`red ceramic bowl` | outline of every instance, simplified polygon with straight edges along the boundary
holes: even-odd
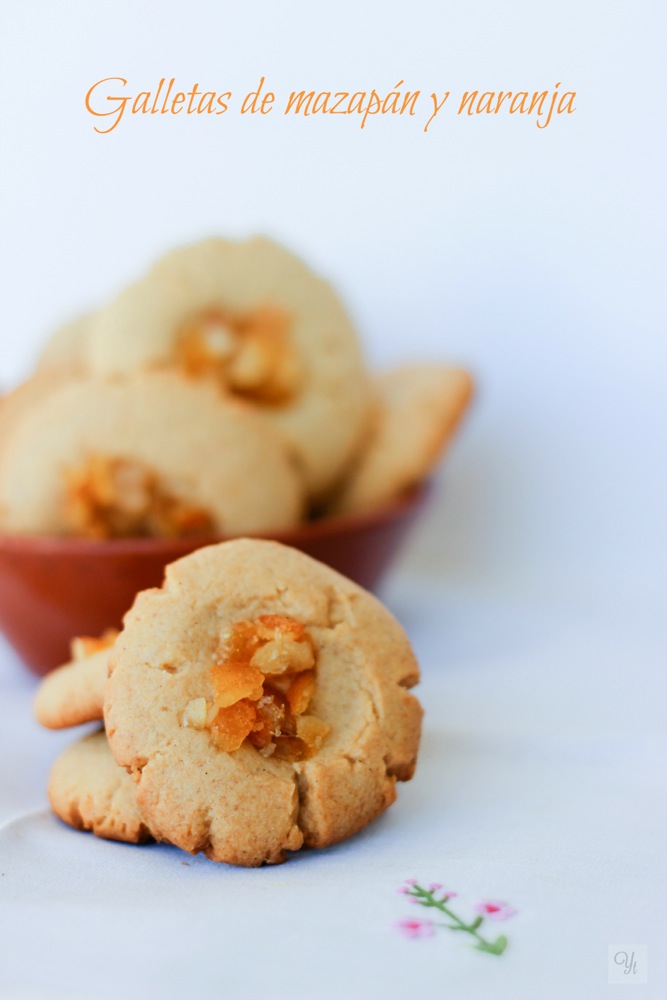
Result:
[[[69,659],[69,641],[75,635],[99,635],[108,627],[120,627],[124,613],[130,608],[138,591],[161,585],[165,566],[200,547],[224,540],[218,537],[190,539],[149,539],[102,541],[36,536],[0,536],[0,629],[31,670],[40,675]],[[425,484],[400,501],[379,511],[324,519],[270,537],[288,544],[327,564],[368,589],[375,589],[397,554],[408,531],[428,497],[430,489]]]

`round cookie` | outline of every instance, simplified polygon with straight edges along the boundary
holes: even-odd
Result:
[[[173,251],[161,259],[141,280],[123,290],[117,298],[97,314],[88,337],[88,359],[94,373],[119,375],[155,367],[181,366],[193,376],[210,376],[225,392],[236,394],[251,404],[293,444],[310,495],[321,497],[335,484],[356,451],[366,428],[368,413],[368,382],[355,329],[335,290],[283,247],[263,237],[240,242],[211,239]]]
[[[116,644],[105,696],[105,719],[111,747],[117,762],[132,772],[138,783],[137,802],[155,834],[192,853],[203,851],[213,860],[251,866],[284,860],[285,851],[330,845],[360,830],[394,801],[396,780],[409,780],[415,768],[422,714],[418,701],[405,689],[418,682],[418,665],[403,629],[374,597],[337,573],[297,551],[272,542],[242,539],[200,550],[168,567],[163,588],[139,594]],[[254,730],[233,753],[219,747],[208,709],[216,695],[214,670],[240,669],[238,663],[225,663],[219,650],[238,632],[281,621],[303,631],[300,653],[310,644],[315,662],[314,691],[306,713],[328,732],[301,760],[266,754],[270,746],[258,751]],[[266,672],[276,669],[266,662],[270,644],[251,662]]]
[[[85,639],[75,639],[72,644],[73,661],[47,674],[40,684],[34,702],[34,709],[37,720],[42,726],[51,729],[67,728],[103,719],[104,691],[116,632],[101,640]]]
[[[396,499],[427,477],[437,463],[453,435],[473,393],[472,377],[465,370],[438,365],[412,364],[393,369],[377,379],[378,401],[374,426],[366,445],[331,506],[331,513],[348,513],[378,508]]]
[[[121,381],[80,379],[68,381],[34,404],[9,430],[0,453],[0,527],[7,532],[82,535],[95,538],[149,535],[226,534],[252,533],[291,527],[299,521],[303,504],[300,483],[290,453],[281,438],[247,407],[221,396],[212,385],[196,383],[174,372],[152,372]]]
[[[64,751],[57,759],[51,771],[48,786],[48,797],[54,813],[66,823],[77,829],[92,831],[97,837],[131,843],[141,843],[151,839],[151,834],[136,805],[136,787],[131,777],[117,765],[110,751],[104,729],[85,737]]]

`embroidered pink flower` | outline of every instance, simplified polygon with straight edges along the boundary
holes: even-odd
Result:
[[[481,900],[473,908],[477,913],[494,921],[504,921],[514,916],[518,911],[505,902],[497,900]]]
[[[433,937],[435,933],[435,926],[432,920],[406,919],[402,919],[395,922],[396,929],[409,939],[420,939]]]
[[[397,892],[401,894],[411,894],[411,892],[418,884],[416,879],[405,879],[403,884],[397,888]]]

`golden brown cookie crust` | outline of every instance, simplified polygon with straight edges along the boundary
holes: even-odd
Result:
[[[331,507],[333,513],[349,513],[375,509],[391,502],[428,477],[446,449],[472,397],[474,381],[466,370],[438,365],[412,364],[393,369],[377,379],[378,405],[366,444]]]
[[[52,809],[59,818],[76,829],[92,831],[97,837],[131,843],[142,843],[152,838],[150,832],[138,810],[136,802],[136,787],[131,777],[117,765],[110,751],[104,730],[85,737],[64,751],[53,765],[48,786],[48,795]]]
[[[192,852],[203,851],[214,860],[250,866],[284,860],[285,851],[296,850],[304,843],[319,848],[351,835],[380,814],[395,798],[395,781],[410,778],[415,766],[422,715],[418,702],[406,689],[418,681],[418,667],[404,631],[375,598],[329,568],[296,551],[271,542],[244,539],[201,550],[169,567],[163,589],[140,593],[116,644],[105,699],[105,717],[110,744],[117,762],[132,772],[138,782],[137,802],[157,836]],[[210,668],[222,630],[237,621],[252,620],[263,614],[287,615],[305,626],[317,649],[317,686],[310,711],[332,728],[322,747],[310,760],[294,763],[263,756],[246,743],[233,754],[215,749],[208,732],[182,726],[182,711],[191,700],[210,696]]]

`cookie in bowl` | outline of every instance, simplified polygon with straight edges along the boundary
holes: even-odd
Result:
[[[375,379],[376,405],[372,426],[363,448],[330,504],[329,514],[347,514],[379,509],[392,503],[426,480],[434,470],[451,440],[473,396],[474,387],[471,375],[464,369],[433,363],[402,364]]]
[[[0,399],[0,456],[4,449],[6,440],[11,439],[12,431],[34,407],[41,404],[52,392],[60,388],[70,378],[70,372],[58,366],[44,370],[39,370]]]
[[[225,394],[249,404],[289,440],[299,461],[309,496],[320,499],[335,485],[360,445],[369,417],[368,380],[356,331],[336,291],[303,262],[274,241],[258,237],[239,242],[213,238],[171,252],[158,261],[144,277],[128,287],[94,316],[86,339],[87,360],[94,374],[118,376],[158,368],[176,368],[192,379],[209,381]]]
[[[249,866],[283,861],[287,851],[331,845],[359,831],[395,801],[397,781],[410,779],[415,767],[422,715],[419,703],[407,689],[418,681],[418,665],[403,629],[374,597],[332,570],[293,549],[268,541],[242,539],[204,548],[168,567],[163,588],[140,593],[115,644],[105,694],[104,714],[110,747],[117,762],[135,777],[138,810],[155,837],[217,861]]]
[[[299,522],[303,508],[302,488],[290,450],[282,438],[250,409],[218,393],[211,385],[198,385],[175,372],[150,372],[122,380],[70,379],[37,400],[6,432],[0,451],[0,528],[3,532],[93,538],[180,537],[248,533],[289,528]]]

